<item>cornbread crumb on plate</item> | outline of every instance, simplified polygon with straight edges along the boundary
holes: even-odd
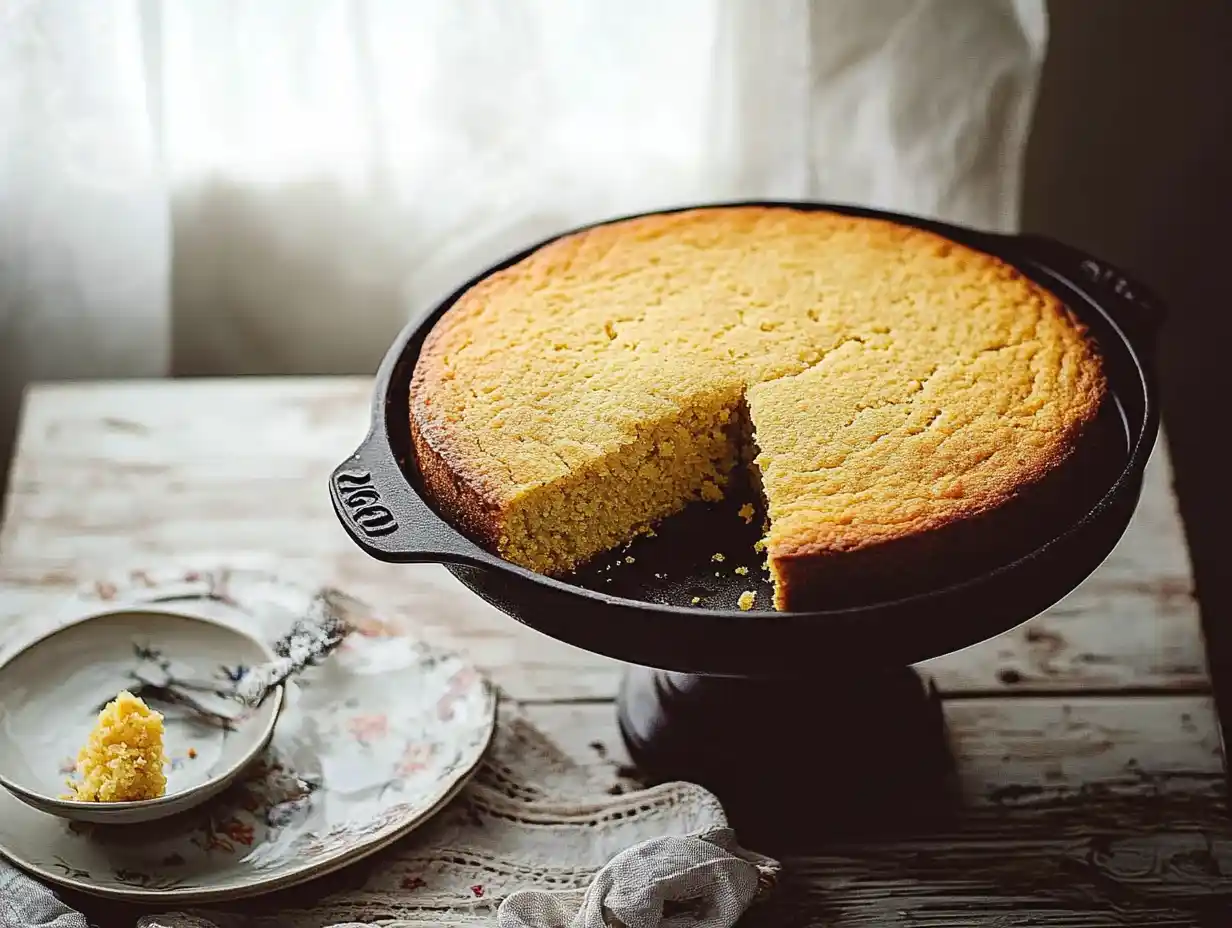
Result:
[[[744,503],[738,511],[738,515],[744,520],[746,524],[751,524],[755,515],[755,509],[751,503]]]
[[[738,575],[744,576],[748,574],[749,570],[747,566],[737,566],[734,572]]]
[[[127,691],[122,691],[102,709],[86,744],[79,752],[76,768],[79,780],[68,782],[73,791],[63,798],[88,802],[125,802],[149,800],[164,796],[166,789],[163,716],[148,707],[144,701]]]
[[[712,561],[717,563],[721,563],[725,560],[725,556],[721,553],[716,553],[712,555]]]
[[[700,597],[696,596],[695,596],[691,598],[691,603],[695,605],[700,603],[701,601]]]
[[[752,609],[757,594],[753,591],[743,591],[738,599],[737,605],[741,610],[746,611]]]

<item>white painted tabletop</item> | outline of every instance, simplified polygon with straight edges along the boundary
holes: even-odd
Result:
[[[1084,584],[1056,607],[1008,634],[924,665],[942,690],[967,811],[951,829],[905,841],[847,844],[787,860],[787,877],[772,903],[750,918],[755,924],[942,928],[946,926],[1208,926],[1213,912],[1232,912],[1232,828],[1226,820],[1223,760],[1199,617],[1163,440],[1150,464],[1138,513],[1117,549]],[[522,700],[566,749],[589,764],[621,761],[612,704],[622,665],[540,636],[487,606],[439,567],[382,565],[360,552],[339,527],[330,507],[326,477],[365,435],[371,382],[358,378],[257,378],[36,385],[26,397],[0,534],[0,652],[7,626],[113,569],[181,562],[279,562],[346,588],[468,652],[508,694]]]

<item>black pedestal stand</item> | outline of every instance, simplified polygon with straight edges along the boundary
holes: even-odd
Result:
[[[748,845],[779,850],[837,838],[902,832],[937,823],[954,810],[956,792],[941,703],[931,684],[910,668],[810,679],[774,680],[691,675],[634,667],[627,673],[619,697],[619,726],[630,756],[641,772],[655,781],[686,780],[706,786],[722,800],[731,821]]]

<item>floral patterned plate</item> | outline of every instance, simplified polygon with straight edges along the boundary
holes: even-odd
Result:
[[[307,670],[286,688],[285,707],[268,750],[237,784],[189,812],[152,822],[109,826],[67,821],[38,811],[0,790],[0,855],[46,880],[92,894],[133,900],[222,901],[284,888],[336,870],[387,846],[432,816],[466,784],[488,745],[495,727],[495,693],[474,668],[458,655],[435,649],[377,620],[361,603],[334,592],[358,630],[321,666]],[[272,641],[306,610],[315,590],[254,570],[155,573],[135,572],[119,583],[101,583],[75,603],[81,612],[98,609],[100,600],[120,605],[171,603],[179,611],[206,615]],[[71,609],[52,624],[63,624],[74,619]]]

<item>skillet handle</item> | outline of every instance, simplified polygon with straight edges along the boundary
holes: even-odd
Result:
[[[1114,321],[1121,326],[1136,348],[1149,356],[1153,355],[1160,330],[1166,314],[1162,303],[1149,287],[1114,265],[1050,238],[1040,235],[1005,236],[1012,245],[1058,274],[1080,289],[1099,298],[1101,305],[1108,309]]]
[[[400,563],[476,563],[483,557],[476,545],[440,518],[407,483],[381,429],[374,429],[355,452],[335,469],[330,479],[330,496],[337,517],[356,544],[368,554],[378,560]]]

